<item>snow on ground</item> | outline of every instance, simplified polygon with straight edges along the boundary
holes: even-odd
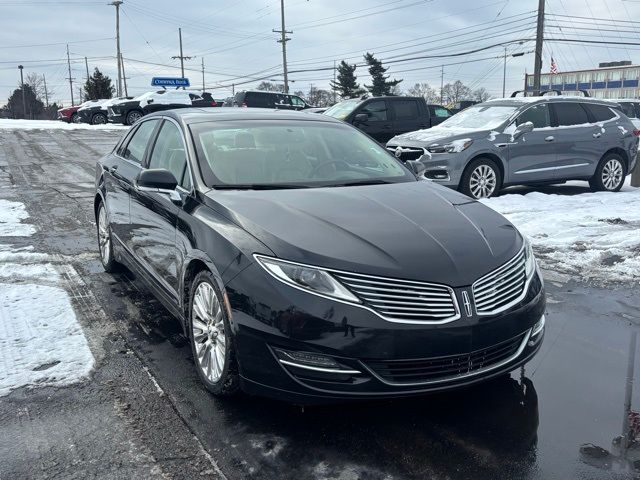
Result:
[[[102,130],[125,129],[130,128],[127,126],[111,124],[101,125],[91,125],[82,123],[77,124],[54,120],[31,120],[9,119],[0,119],[0,129],[16,129],[25,130],[44,129],[48,130],[52,129],[73,130],[81,129],[84,130]]]
[[[18,247],[8,244],[0,244],[0,396],[6,395],[15,389],[26,386],[49,385],[66,385],[80,380],[89,374],[94,364],[94,359],[71,304],[71,300],[62,285],[62,278],[49,255],[34,251],[32,246]],[[34,226],[21,222],[29,217],[22,203],[0,200],[0,237],[15,236],[29,236],[36,232]]]
[[[32,235],[35,231],[34,227],[27,223],[23,223],[21,222],[29,217],[29,216],[22,203],[0,199],[0,236],[15,236],[24,237]]]
[[[616,193],[603,192],[569,195],[534,192],[523,195],[508,194],[482,201],[488,206],[502,214],[531,240],[539,262],[544,269],[569,275],[575,278],[606,282],[640,282],[640,188],[625,187],[623,191]]]

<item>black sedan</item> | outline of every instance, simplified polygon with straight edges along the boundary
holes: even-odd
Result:
[[[417,178],[419,164],[413,173],[362,132],[329,116],[259,109],[185,109],[152,114],[139,121],[97,166],[95,208],[101,260],[108,273],[124,265],[146,280],[154,294],[179,319],[191,344],[197,372],[206,387],[216,395],[229,395],[241,390],[302,404],[412,395],[459,387],[510,372],[531,359],[539,350],[544,332],[545,295],[542,279],[528,241],[507,220],[487,207],[456,192]]]

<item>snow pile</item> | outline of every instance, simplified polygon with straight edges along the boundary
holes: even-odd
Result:
[[[66,123],[62,121],[50,120],[29,120],[7,119],[0,119],[0,129],[8,129],[31,130],[37,129],[42,130],[50,130],[54,129],[69,130],[109,130],[128,129],[128,126],[110,124],[100,125],[92,125],[80,123],[79,124],[71,123]]]
[[[0,397],[20,387],[40,385],[65,385],[76,382],[87,376],[93,368],[94,359],[80,325],[76,317],[68,294],[61,286],[63,281],[50,256],[34,251],[32,246],[18,247],[8,244],[0,244]],[[31,236],[35,231],[32,225],[21,222],[29,217],[22,203],[0,200],[0,236]]]
[[[11,236],[22,237],[31,236],[35,231],[34,226],[21,222],[29,217],[29,216],[22,203],[0,199],[0,236]]]
[[[568,274],[585,280],[633,282],[640,282],[640,189],[625,188],[622,192],[614,193],[604,192],[569,195],[545,194],[537,192],[521,195],[512,194],[484,200],[483,203],[502,214],[531,240],[538,259],[544,269]]]

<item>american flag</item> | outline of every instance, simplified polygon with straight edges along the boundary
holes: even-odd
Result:
[[[553,57],[551,57],[551,63],[550,72],[553,74],[558,74],[558,70],[557,65]]]

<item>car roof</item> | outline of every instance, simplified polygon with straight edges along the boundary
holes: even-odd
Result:
[[[329,123],[344,124],[341,121],[332,117],[318,114],[312,116],[304,111],[297,111],[276,109],[254,108],[230,108],[226,109],[214,108],[183,108],[179,109],[167,110],[150,114],[144,117],[149,118],[160,116],[167,116],[186,124],[192,124],[204,122],[215,121],[252,120],[294,120],[307,121],[311,120]]]

